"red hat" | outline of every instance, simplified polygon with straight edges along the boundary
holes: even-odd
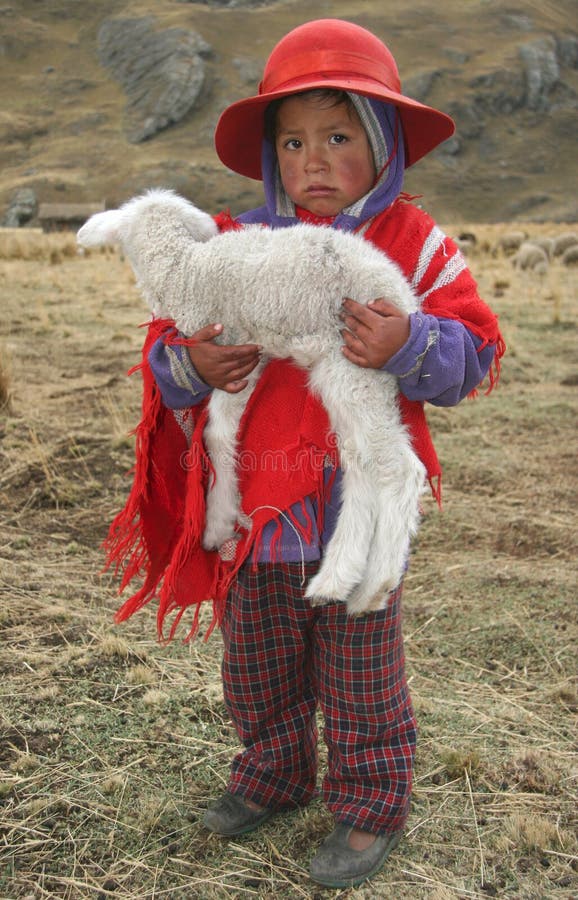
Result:
[[[276,45],[268,59],[257,95],[234,103],[222,112],[215,133],[215,146],[220,159],[229,169],[254,179],[261,180],[261,152],[264,133],[264,111],[271,101],[297,93],[320,88],[344,90],[393,104],[398,108],[405,138],[406,167],[413,164],[454,133],[454,122],[448,115],[403,95],[396,63],[388,48],[371,32],[355,24],[337,19],[321,19],[304,24],[291,31]]]

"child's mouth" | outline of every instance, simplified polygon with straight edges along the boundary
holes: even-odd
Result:
[[[329,196],[333,194],[335,189],[327,186],[321,185],[313,185],[307,188],[306,192],[309,196],[318,197]]]

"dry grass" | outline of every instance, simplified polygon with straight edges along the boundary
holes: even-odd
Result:
[[[6,348],[0,344],[0,414],[9,414],[11,411],[11,362]]]
[[[475,228],[479,241],[469,258],[482,290],[499,313],[509,347],[498,391],[452,410],[430,410],[430,420],[445,467],[445,509],[440,515],[429,503],[407,581],[405,604],[406,646],[411,687],[421,728],[412,812],[405,841],[372,885],[349,891],[321,891],[306,878],[307,860],[330,826],[329,816],[317,800],[306,810],[275,819],[256,835],[232,842],[209,836],[199,825],[203,809],[225,782],[229,761],[237,747],[220,695],[218,634],[205,644],[159,646],[155,641],[154,609],[145,610],[120,630],[110,620],[118,601],[108,577],[101,577],[99,543],[127,491],[133,441],[125,435],[138,418],[138,385],[123,374],[137,360],[144,314],[126,267],[116,256],[63,257],[59,266],[23,253],[0,262],[0,288],[6,298],[0,342],[12,359],[12,415],[0,417],[0,670],[0,896],[6,898],[269,898],[341,897],[446,900],[453,898],[570,898],[577,895],[575,720],[578,704],[576,676],[576,390],[578,385],[576,272],[555,262],[541,278],[514,270],[509,259],[493,253],[500,227]],[[527,226],[543,236],[553,229]]]
[[[30,228],[0,228],[0,260],[20,260],[48,262],[53,265],[61,264],[64,259],[78,256],[78,252],[74,236],[71,232],[44,233],[42,229]]]

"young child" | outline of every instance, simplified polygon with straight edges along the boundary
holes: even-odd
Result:
[[[336,823],[310,864],[311,878],[331,888],[358,884],[378,871],[399,841],[409,812],[416,727],[405,675],[400,612],[401,584],[380,610],[352,619],[341,602],[313,608],[304,598],[304,582],[315,573],[332,530],[340,500],[340,470],[326,453],[326,466],[301,479],[298,455],[303,446],[328,448],[328,419],[318,400],[308,392],[306,374],[289,360],[270,362],[262,374],[241,426],[240,451],[266,446],[278,467],[247,466],[241,481],[241,493],[252,498],[252,508],[268,509],[258,528],[251,519],[240,524],[245,551],[231,563],[231,547],[223,548],[217,564],[228,569],[226,602],[220,620],[224,646],[222,670],[225,702],[244,748],[234,759],[226,792],[205,812],[204,826],[220,835],[237,835],[254,830],[275,814],[307,804],[316,793],[317,757],[316,707],[321,707],[329,759],[320,792]],[[231,170],[263,181],[266,205],[239,216],[237,222],[218,219],[223,228],[256,223],[280,229],[302,221],[361,233],[397,262],[421,299],[422,309],[408,317],[383,296],[365,306],[343,297],[343,352],[353,365],[380,369],[398,378],[402,411],[433,487],[441,474],[423,415],[424,400],[443,407],[456,404],[497,369],[503,349],[496,318],[478,297],[476,285],[457,246],[401,191],[404,171],[454,132],[451,118],[401,94],[396,63],[385,45],[367,30],[340,20],[312,21],[293,30],[273,49],[257,95],[233,104],[220,116],[215,139],[219,157]],[[221,323],[209,323],[186,343],[170,329],[148,341],[145,373],[152,371],[166,417],[171,409],[182,431],[202,433],[204,402],[212,390],[242,392],[261,352],[257,345],[230,346],[215,344]],[[189,579],[172,580],[172,597],[162,611],[192,604],[197,568]],[[175,540],[156,571],[157,583],[174,552]],[[146,602],[141,595],[119,618]]]

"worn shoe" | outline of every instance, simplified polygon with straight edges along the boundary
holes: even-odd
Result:
[[[346,824],[337,824],[334,830],[325,840],[310,865],[310,875],[313,880],[327,887],[339,888],[357,885],[378,872],[401,839],[402,831],[377,836],[373,844],[363,851],[354,850],[349,846],[348,839],[353,827]]]
[[[241,835],[253,831],[275,814],[275,809],[266,808],[262,810],[255,810],[249,807],[241,796],[226,792],[204,813],[203,824],[212,832],[226,836],[232,836]]]

